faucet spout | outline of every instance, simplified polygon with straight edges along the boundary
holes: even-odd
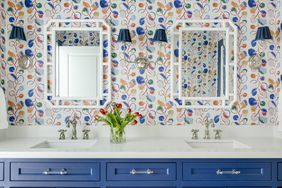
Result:
[[[71,139],[73,140],[77,140],[78,139],[77,136],[77,128],[76,130],[77,126],[77,122],[78,124],[77,119],[79,118],[75,113],[73,119],[69,120],[67,123],[67,127],[70,128],[72,124],[72,135]]]
[[[207,140],[211,139],[210,134],[210,126],[214,126],[214,124],[213,120],[208,120],[208,118],[206,118],[205,123],[205,132],[204,139]]]

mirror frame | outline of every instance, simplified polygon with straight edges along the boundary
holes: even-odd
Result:
[[[192,108],[196,109],[207,108],[214,109],[231,108],[237,100],[237,73],[238,53],[237,38],[238,34],[237,27],[229,20],[179,20],[174,23],[171,29],[171,42],[172,40],[171,49],[171,88],[170,97],[178,108]],[[177,41],[182,41],[182,31],[222,31],[226,32],[226,44],[225,49],[227,53],[225,57],[226,62],[225,87],[225,96],[215,97],[182,97],[182,92],[182,42],[180,42],[177,48]],[[231,69],[233,69],[232,75],[233,79],[233,88],[229,87],[230,83],[229,77]],[[174,53],[175,49],[178,49],[178,61],[175,60],[175,55]],[[230,50],[234,52],[232,62],[230,58],[231,57]],[[206,27],[192,26],[194,24],[201,24]],[[230,45],[230,39],[232,37],[234,38],[233,45]],[[218,23],[220,27],[214,27],[214,25],[218,25]],[[177,82],[176,90],[174,86]],[[230,88],[232,91],[230,93]],[[177,73],[178,70],[178,76]]]
[[[45,83],[44,99],[47,104],[53,108],[65,108],[63,109],[72,108],[98,108],[105,107],[111,100],[112,94],[111,89],[112,85],[111,80],[111,28],[104,20],[100,19],[91,20],[61,19],[52,19],[45,25],[44,32],[44,56],[45,62],[44,66],[45,78],[44,85]],[[100,40],[100,61],[98,65],[98,72],[99,70],[98,80],[103,80],[99,85],[99,91],[101,98],[94,98],[88,99],[84,98],[62,97],[56,96],[56,62],[55,43],[56,31],[94,31],[99,32]],[[48,50],[50,43],[51,45],[51,58],[49,58],[50,50]],[[104,56],[104,51],[106,49],[108,55],[106,59]],[[70,24],[70,27],[63,27],[68,24]],[[107,42],[107,46],[105,47],[105,39]],[[51,39],[51,42],[48,42],[48,39]],[[103,76],[107,75],[105,79]],[[49,72],[51,69],[51,73]]]

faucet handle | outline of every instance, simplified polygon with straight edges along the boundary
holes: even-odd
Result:
[[[217,139],[217,140],[221,139],[221,133],[224,132],[220,129],[216,129],[214,130],[215,134],[215,139]]]
[[[86,129],[85,129],[81,132],[83,132],[83,138],[84,140],[88,140],[89,138],[89,134],[90,130]]]
[[[60,133],[59,138],[59,140],[65,140],[66,136],[65,138],[65,132],[68,130],[63,129],[59,129],[58,132]]]
[[[199,129],[193,129],[191,130],[192,134],[192,140],[197,140],[198,139],[198,135]]]

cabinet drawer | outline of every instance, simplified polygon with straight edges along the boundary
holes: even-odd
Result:
[[[262,181],[271,180],[271,163],[183,163],[183,179],[189,181],[201,180],[202,181],[232,181],[236,180],[255,181]]]
[[[4,163],[0,163],[0,181],[3,181],[4,179]]]
[[[118,181],[126,181],[124,180],[131,181],[167,181],[176,180],[176,163],[151,163],[145,162],[147,163],[107,163],[107,180]]]
[[[100,181],[100,167],[99,163],[42,163],[28,163],[13,162],[11,165],[11,181]]]
[[[281,181],[282,181],[282,163],[278,163],[278,180]]]

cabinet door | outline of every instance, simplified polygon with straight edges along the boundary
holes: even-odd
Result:
[[[278,180],[281,181],[282,181],[282,163],[278,163]]]
[[[156,163],[144,162],[146,163],[140,162],[132,162],[130,163],[107,163],[107,180],[112,181],[175,181],[176,179],[176,163]]]
[[[11,181],[70,181],[68,182],[75,181],[83,181],[81,182],[90,181],[100,181],[100,167],[99,163],[59,163],[61,162],[56,163],[52,162],[40,163],[26,162],[28,163],[20,162],[11,162]]]
[[[4,163],[0,163],[0,181],[3,181],[4,179]]]
[[[271,181],[271,163],[237,163],[233,162],[229,163],[216,163],[218,162],[212,163],[188,163],[183,163],[183,180],[188,181]]]

